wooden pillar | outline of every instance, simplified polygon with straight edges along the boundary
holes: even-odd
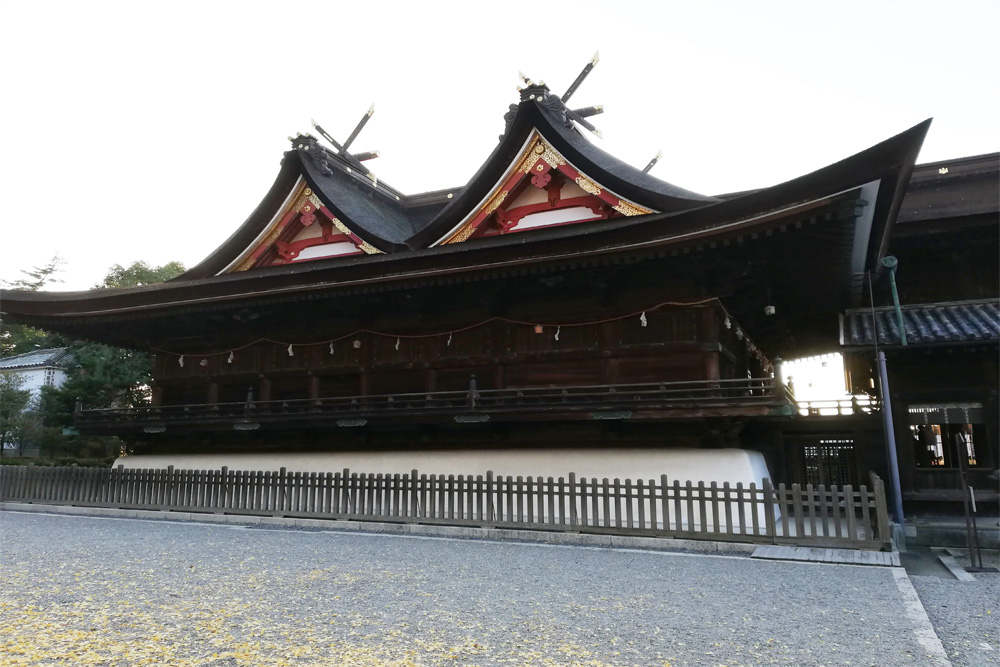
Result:
[[[499,390],[505,388],[504,383],[504,366],[500,363],[496,363],[494,366],[494,388]]]
[[[701,317],[700,336],[701,342],[719,342],[719,322],[716,313],[716,308],[713,306],[706,306],[701,308]]]
[[[320,396],[320,377],[316,375],[309,375],[309,383],[308,396],[312,401],[317,403]]]
[[[719,323],[714,305],[701,308],[700,314],[701,322],[699,329],[699,336],[702,343],[719,343]],[[719,360],[720,352],[717,350],[713,352],[706,352],[703,356],[703,371],[704,379],[708,381],[718,381],[720,377]]]
[[[163,401],[163,395],[164,391],[162,386],[155,386],[155,385],[151,387],[151,402],[152,406],[157,407],[161,406]]]
[[[426,369],[425,378],[425,388],[426,392],[431,393],[435,392],[437,387],[437,371],[433,368]]]
[[[270,401],[272,394],[272,381],[268,378],[261,378],[259,385],[259,401]]]
[[[603,368],[604,382],[611,385],[619,383],[619,364],[617,358],[607,358],[603,360]]]
[[[206,397],[206,403],[211,405],[219,403],[219,382],[209,382],[207,386]]]
[[[705,352],[703,355],[703,370],[704,380],[711,381],[718,381],[720,377],[719,364],[719,352]]]
[[[369,393],[369,375],[366,371],[362,369],[359,374],[359,395],[363,396],[367,396]]]

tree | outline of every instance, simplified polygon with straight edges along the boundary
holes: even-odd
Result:
[[[0,358],[24,353],[41,348],[60,347],[67,343],[61,335],[49,333],[20,324],[7,324],[0,320]],[[57,254],[47,264],[27,270],[20,270],[26,277],[11,281],[4,281],[9,289],[25,291],[39,291],[48,284],[63,282],[56,277],[65,261]]]
[[[4,455],[3,451],[9,444],[17,444],[23,449],[23,431],[26,424],[25,413],[31,398],[29,390],[21,389],[26,379],[13,373],[5,372],[0,372],[0,456]]]
[[[95,289],[128,287],[134,287],[164,282],[182,273],[186,270],[183,264],[179,262],[171,262],[159,267],[151,267],[145,262],[140,260],[132,263],[129,267],[122,267],[119,263],[112,266],[102,282],[94,286]]]
[[[69,350],[72,361],[67,369],[67,379],[60,388],[43,387],[39,410],[44,427],[51,429],[68,428],[73,426],[73,413],[78,399],[87,409],[137,407],[150,401],[151,357],[143,352],[79,341],[69,344]],[[181,263],[173,262],[153,268],[140,260],[126,267],[114,265],[96,289],[140,286],[166,280],[182,273],[185,269]],[[121,445],[117,438],[80,437],[76,445],[77,454],[83,454],[111,456],[116,454]]]

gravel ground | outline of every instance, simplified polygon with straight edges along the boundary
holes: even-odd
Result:
[[[0,516],[0,665],[346,665],[381,667],[388,665],[586,665],[916,665],[925,663],[889,569],[759,561],[741,558],[372,535],[27,514],[3,512]]]
[[[975,582],[962,582],[957,580],[923,576],[911,576],[912,583],[954,667],[978,667],[984,665],[1000,665],[1000,573],[974,573]],[[984,552],[983,565],[994,567],[998,566],[998,553],[994,552]],[[962,566],[970,566],[970,560],[966,557],[957,559]]]

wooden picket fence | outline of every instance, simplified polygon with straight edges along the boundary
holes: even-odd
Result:
[[[373,474],[351,472],[319,473],[212,470],[63,468],[0,466],[0,501],[137,509],[468,526],[714,540],[804,546],[891,549],[883,481],[872,473],[870,486],[773,485],[765,478],[761,485],[670,481],[666,475],[650,480],[579,478],[571,472],[566,478],[479,475]]]

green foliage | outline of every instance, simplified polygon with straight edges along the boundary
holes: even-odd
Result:
[[[21,388],[25,382],[24,378],[13,373],[0,372],[0,456],[2,456],[4,443],[18,445],[19,453],[32,426],[32,421],[26,410],[30,401],[30,392]]]
[[[58,334],[52,334],[20,324],[8,324],[0,320],[0,358],[12,356],[40,349],[65,346],[66,340]],[[39,291],[48,284],[63,282],[56,277],[65,261],[57,254],[46,264],[40,267],[34,267],[30,270],[20,270],[27,277],[7,282],[6,287],[13,290],[30,291]]]
[[[183,264],[179,262],[173,262],[157,267],[151,267],[145,262],[140,260],[132,263],[129,267],[122,267],[119,263],[112,266],[102,282],[96,285],[94,289],[111,288],[134,287],[164,282],[177,276],[186,270]]]
[[[103,458],[117,456],[122,447],[121,441],[114,437],[80,436],[64,436],[61,429],[73,427],[73,413],[78,399],[86,409],[115,408],[127,408],[148,404],[150,397],[151,357],[144,352],[124,349],[87,342],[76,341],[68,344],[71,361],[67,367],[67,379],[60,388],[43,387],[37,412],[39,419],[34,438],[44,454],[55,456],[71,454]],[[181,273],[186,269],[177,261],[156,268],[138,260],[127,267],[114,265],[96,289],[132,287],[165,281]]]

